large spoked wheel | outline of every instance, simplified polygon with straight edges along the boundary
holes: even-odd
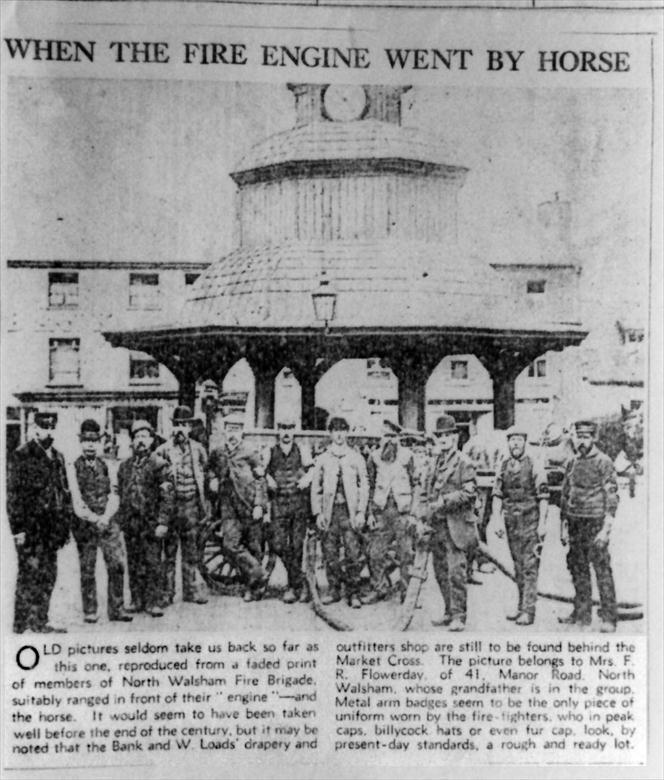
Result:
[[[203,577],[208,586],[212,591],[221,595],[241,595],[244,587],[240,574],[234,565],[229,559],[224,550],[220,533],[220,522],[205,524],[201,529],[199,535],[199,550],[200,570]],[[269,548],[269,543],[266,539],[263,554],[262,565],[269,581],[275,565],[275,556]]]

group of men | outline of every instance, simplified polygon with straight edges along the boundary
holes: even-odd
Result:
[[[84,420],[80,430],[81,454],[70,467],[53,447],[56,414],[36,413],[34,438],[14,453],[9,472],[7,508],[18,555],[14,631],[60,632],[48,622],[49,603],[57,575],[57,551],[73,533],[79,555],[83,619],[92,624],[99,619],[95,576],[97,549],[101,548],[108,572],[108,619],[128,623],[138,611],[160,618],[176,594],[176,557],[180,548],[183,602],[207,603],[206,585],[201,573],[200,530],[211,523],[222,552],[242,580],[245,602],[262,599],[269,579],[262,563],[266,540],[283,562],[287,577],[283,602],[307,602],[311,597],[301,563],[307,530],[315,527],[320,541],[327,583],[320,600],[328,606],[344,599],[354,609],[386,599],[395,589],[404,597],[409,581],[416,533],[428,533],[435,575],[445,606],[444,616],[431,622],[459,632],[466,627],[469,562],[478,542],[478,487],[474,463],[459,448],[455,418],[443,414],[435,424],[433,451],[422,469],[402,439],[399,425],[385,420],[379,445],[365,455],[348,443],[348,421],[333,416],[328,423],[329,444],[314,460],[295,440],[296,423],[288,418],[278,423],[277,441],[264,458],[244,440],[244,415],[232,414],[224,418],[224,443],[209,454],[190,434],[195,421],[189,408],[181,406],[174,411],[171,437],[163,442],[146,420],[136,420],[131,427],[132,455],[121,463],[115,479],[101,455],[101,430],[94,420]],[[566,463],[561,502],[563,542],[569,545],[567,560],[575,591],[574,611],[560,622],[589,625],[592,614],[590,567],[595,569],[601,598],[601,631],[615,631],[617,606],[607,543],[618,502],[615,474],[611,460],[595,447],[593,422],[576,423],[577,453]],[[545,534],[549,491],[545,474],[527,450],[527,434],[514,427],[506,433],[509,452],[498,467],[492,492],[492,518],[502,518],[513,560],[518,593],[517,610],[507,618],[521,625],[531,625],[535,618],[539,561]],[[126,566],[131,600],[126,608],[123,591]],[[370,576],[369,589],[360,578],[366,561]]]

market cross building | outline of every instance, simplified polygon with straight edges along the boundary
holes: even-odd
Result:
[[[231,175],[237,187],[237,249],[210,264],[191,289],[176,323],[105,333],[111,344],[148,352],[179,379],[181,400],[193,405],[201,380],[213,380],[219,387],[230,368],[244,357],[255,376],[255,427],[262,430],[275,427],[275,378],[287,366],[301,385],[302,427],[311,431],[321,426],[315,414],[315,388],[322,375],[341,359],[378,357],[397,377],[399,421],[407,427],[422,430],[425,425],[426,383],[431,373],[445,356],[474,354],[492,377],[494,426],[503,430],[514,422],[516,377],[543,353],[580,344],[587,334],[576,312],[578,268],[557,265],[538,268],[538,284],[548,284],[547,295],[533,295],[532,282],[522,267],[502,267],[461,253],[457,233],[457,197],[469,169],[444,158],[439,141],[402,124],[402,97],[409,87],[384,86],[290,84],[295,101],[295,126],[254,146]]]

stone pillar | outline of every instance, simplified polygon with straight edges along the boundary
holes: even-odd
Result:
[[[275,380],[279,370],[272,367],[258,366],[252,366],[254,372],[255,384],[255,427],[261,429],[273,429],[275,422],[274,418],[275,406]]]
[[[409,355],[389,359],[390,366],[398,380],[399,386],[398,390],[399,394],[398,404],[400,424],[408,429],[424,431],[425,427],[426,397],[426,385],[432,369],[443,358],[436,356],[435,358],[423,352],[418,352],[413,348]]]
[[[315,371],[302,371],[298,376],[301,388],[301,425],[303,430],[318,430],[319,421],[317,420],[315,398],[315,394],[318,378]]]
[[[399,395],[398,404],[400,425],[410,429],[423,431],[425,427],[426,395],[426,383],[428,379],[428,372],[421,370],[414,373],[406,374],[404,378],[398,375],[399,383]]]
[[[179,383],[179,404],[188,406],[194,414],[196,395],[196,380],[193,374],[188,372],[184,372],[178,377]]]
[[[515,381],[517,374],[511,373],[492,375],[493,385],[494,429],[505,430],[514,424],[515,416]]]

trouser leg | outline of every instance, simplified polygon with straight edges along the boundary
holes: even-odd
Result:
[[[443,540],[446,554],[450,601],[449,613],[453,619],[459,619],[465,622],[467,610],[467,553],[456,546],[451,536],[446,521],[443,526]]]
[[[124,610],[124,558],[121,533],[117,523],[111,521],[108,527],[105,531],[100,532],[99,540],[108,575],[107,601],[108,618],[115,616]]]
[[[34,588],[35,598],[33,604],[33,627],[38,631],[48,623],[50,603],[57,576],[57,549],[50,547],[38,547],[37,552],[37,566],[34,572]]]
[[[352,526],[348,513],[345,506],[338,509],[335,507],[333,514],[337,515],[342,534],[344,549],[344,571],[347,597],[359,594],[362,549],[359,535]]]
[[[342,533],[339,523],[333,514],[329,527],[322,537],[321,543],[323,555],[325,561],[326,573],[329,587],[331,591],[340,591],[342,580],[342,570],[340,558],[340,552]]]
[[[385,510],[377,510],[374,514],[376,521],[376,526],[370,533],[367,546],[372,586],[375,591],[381,593],[387,589],[386,577],[387,557],[390,545],[394,536],[394,530],[389,513]]]
[[[127,567],[131,599],[132,604],[136,609],[141,610],[145,607],[144,588],[145,570],[145,566],[142,535],[134,531],[126,530],[124,534],[127,559]]]
[[[446,524],[445,519],[439,519],[432,537],[431,545],[434,573],[442,595],[445,605],[445,616],[452,616],[451,607],[451,597],[448,566],[448,560],[443,535],[442,524]]]
[[[574,604],[574,613],[577,620],[590,621],[592,614],[592,596],[590,572],[590,565],[588,555],[588,539],[582,525],[570,519],[569,528],[569,551],[567,555],[567,562],[575,591]]]
[[[222,505],[222,521],[220,529],[221,540],[224,553],[239,572],[243,579],[249,586],[253,586],[262,581],[264,574],[260,563],[247,547],[243,525],[243,520],[229,503],[228,505]]]
[[[515,581],[518,593],[518,603],[517,612],[523,612],[524,585],[524,581],[522,551],[522,540],[519,529],[518,518],[513,518],[505,517],[505,524],[508,544],[513,562]]]
[[[163,586],[164,596],[167,603],[173,603],[175,594],[176,574],[176,566],[177,552],[179,544],[179,531],[176,521],[170,526],[166,535],[163,539]]]
[[[602,620],[613,624],[617,623],[617,611],[615,587],[611,564],[610,553],[607,545],[598,545],[593,538],[589,545],[589,559],[595,571],[600,599],[600,613]]]
[[[80,571],[80,581],[83,610],[86,615],[95,615],[98,610],[96,580],[96,566],[98,539],[98,534],[90,532],[76,536],[76,543],[78,552]]]
[[[531,524],[528,528],[524,529],[521,552],[522,564],[522,611],[534,617],[536,611],[537,597],[537,588],[540,558],[537,551],[539,542],[536,525]]]
[[[37,628],[36,617],[38,610],[37,606],[40,599],[40,576],[41,560],[34,548],[25,547],[17,548],[18,558],[18,568],[15,594],[14,617],[14,632],[21,633],[26,630],[33,630]]]
[[[200,520],[200,514],[197,500],[189,501],[183,501],[177,500],[178,527],[181,546],[181,556],[183,591],[183,600],[188,601],[204,597],[205,591],[199,567],[198,527]]]

